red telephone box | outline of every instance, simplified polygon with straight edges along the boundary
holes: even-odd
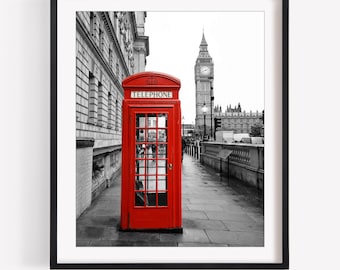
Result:
[[[128,77],[123,81],[124,95],[123,107],[122,156],[121,225],[121,230],[167,230],[181,232],[182,228],[181,183],[181,113],[179,97],[180,81],[176,78],[163,73],[153,72],[142,72]]]

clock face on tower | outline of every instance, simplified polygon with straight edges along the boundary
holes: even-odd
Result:
[[[210,73],[210,68],[207,66],[202,66],[200,69],[200,74],[203,75],[209,75]]]

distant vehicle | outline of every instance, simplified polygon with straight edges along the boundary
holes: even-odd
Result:
[[[241,139],[240,143],[246,143],[251,144],[252,143],[251,138],[250,138],[245,137]]]
[[[232,131],[216,131],[216,141],[218,142],[229,143],[233,143],[234,141],[234,132]]]
[[[262,137],[251,137],[251,143],[254,144],[263,144],[264,142],[264,138]]]
[[[249,138],[250,140],[250,137],[248,133],[236,133],[238,134],[234,134],[234,142],[237,143],[245,143],[245,141]],[[251,142],[252,141],[248,142],[251,143]],[[242,140],[243,138],[243,142]]]

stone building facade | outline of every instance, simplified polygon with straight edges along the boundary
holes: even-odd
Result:
[[[123,79],[135,73],[145,71],[146,59],[149,53],[149,42],[148,37],[144,35],[144,28],[146,17],[146,12],[76,12],[76,19],[76,148],[76,212],[77,218],[102,191],[118,178],[121,166],[122,114],[123,89],[121,84]]]
[[[214,109],[214,117],[221,119],[221,126],[220,130],[231,131],[235,133],[251,133],[251,128],[254,124],[258,123],[262,123],[261,116],[262,118],[262,112],[257,112],[259,111],[254,112],[250,111],[249,112],[243,111],[240,104],[239,104],[233,108],[230,104],[227,108],[223,113],[221,106],[216,106]]]

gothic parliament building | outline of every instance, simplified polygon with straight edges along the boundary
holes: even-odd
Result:
[[[203,32],[202,39],[199,48],[199,54],[196,60],[195,69],[196,106],[195,129],[195,133],[200,136],[203,136],[205,130],[205,136],[212,137],[215,130],[214,123],[214,119],[217,118],[221,120],[221,127],[217,128],[217,130],[223,130],[232,131],[235,133],[251,133],[251,128],[254,124],[263,122],[261,120],[263,112],[251,112],[242,111],[240,103],[233,109],[230,104],[224,112],[222,112],[222,106],[214,106],[214,89],[213,85],[214,79],[214,62],[208,51],[208,45]]]

